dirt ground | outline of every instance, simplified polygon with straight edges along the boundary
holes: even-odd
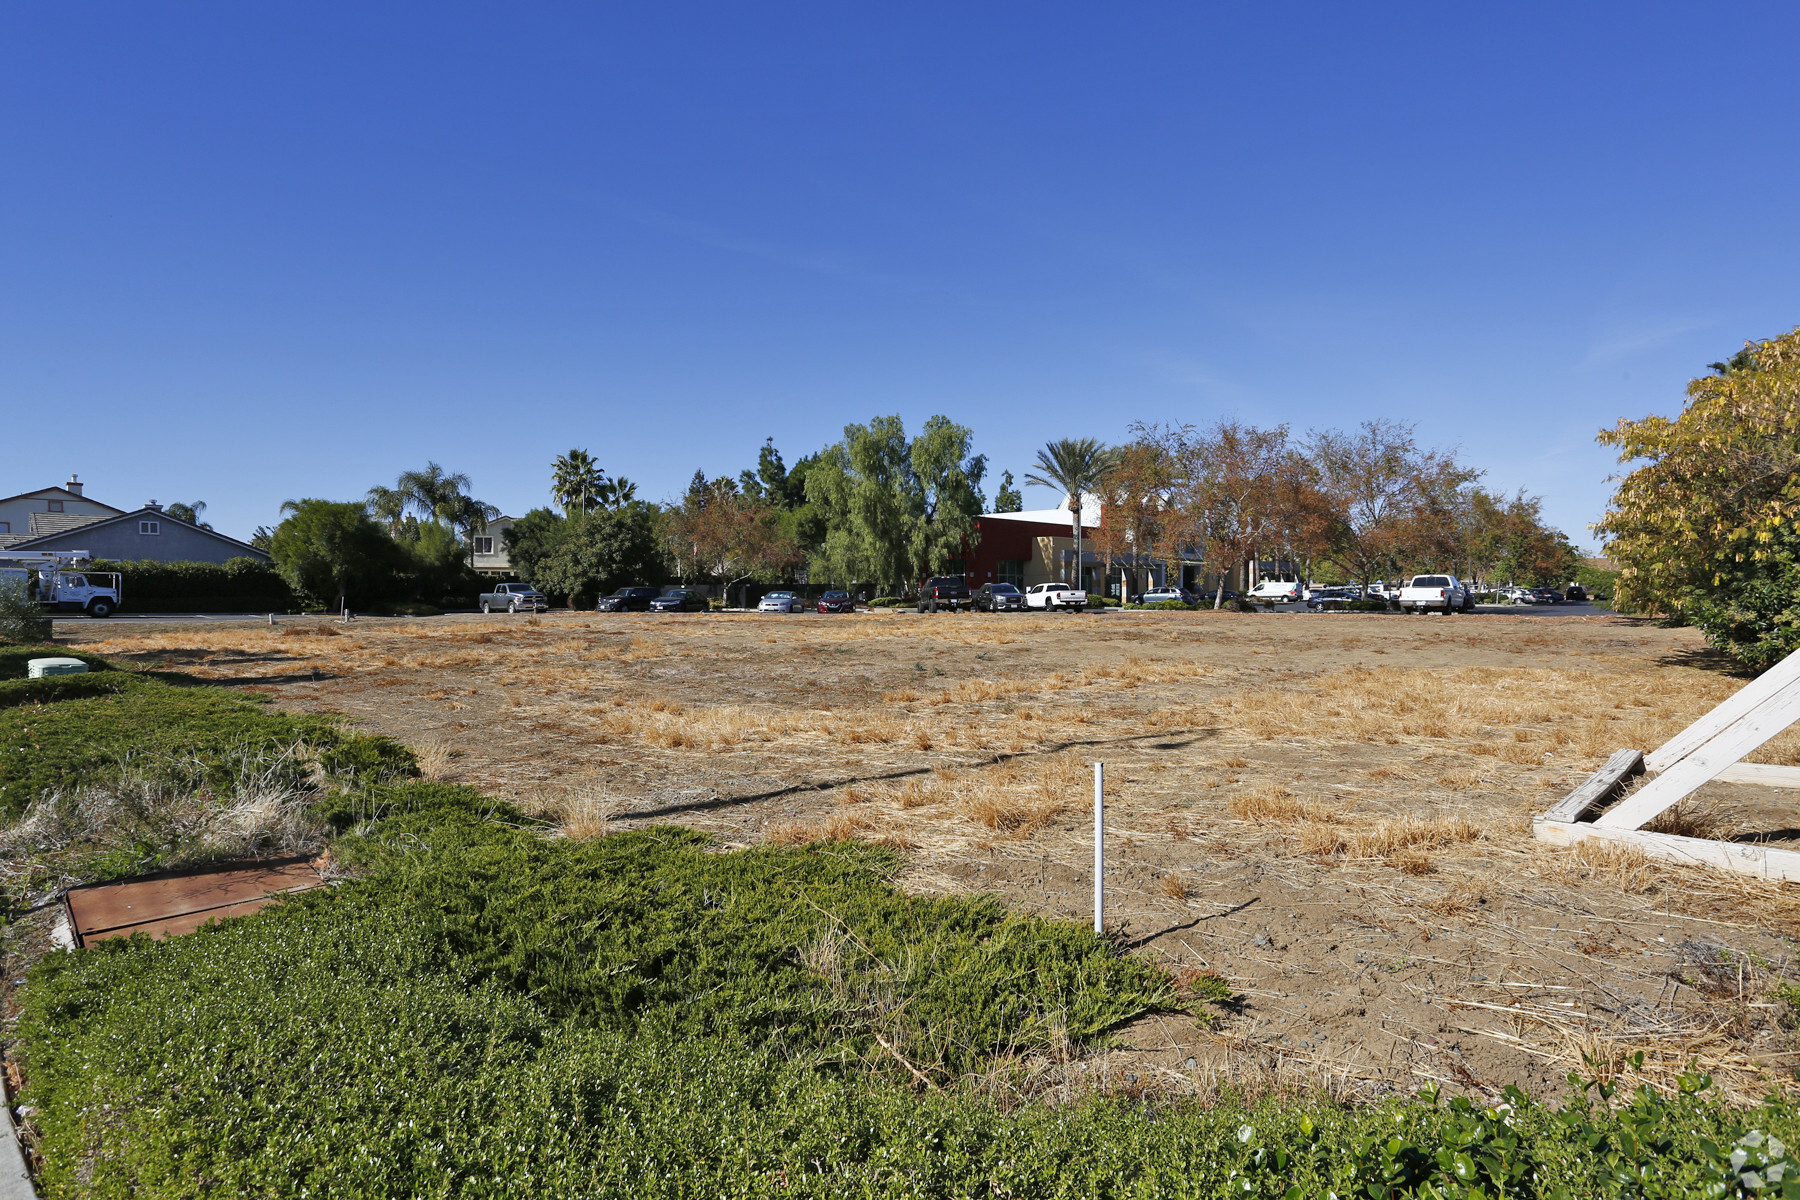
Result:
[[[1666,1086],[1696,1063],[1742,1098],[1797,1079],[1800,1044],[1793,1029],[1800,888],[1651,862],[1634,853],[1558,850],[1532,841],[1528,822],[1620,747],[1652,748],[1742,685],[1687,631],[1620,617],[1200,613],[647,617],[587,614],[146,625],[59,622],[58,635],[97,652],[262,691],[292,710],[336,712],[418,748],[429,776],[471,784],[561,819],[571,837],[666,821],[708,830],[729,845],[846,836],[883,841],[906,852],[902,885],[917,891],[991,891],[1019,910],[1091,920],[1092,762],[1108,769],[1108,926],[1123,942],[1180,970],[1223,975],[1241,999],[1213,1025],[1163,1015],[1122,1031],[1117,1048],[1080,1066],[1122,1087],[1323,1087],[1349,1095],[1411,1090],[1429,1080],[1488,1095],[1507,1083],[1557,1096],[1570,1069]],[[1794,793],[1713,784],[1670,828],[1700,835],[1800,839]],[[1755,757],[1800,763],[1800,735],[1786,734]]]

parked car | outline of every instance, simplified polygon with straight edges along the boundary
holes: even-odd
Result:
[[[793,592],[784,590],[767,592],[758,603],[756,611],[760,613],[778,613],[791,614],[804,611],[805,605],[802,599]]]
[[[1024,593],[1011,583],[1000,582],[984,584],[974,593],[973,606],[976,611],[994,613],[1009,611],[1022,611],[1027,607]]]
[[[1163,587],[1151,589],[1139,596],[1138,603],[1147,605],[1175,601],[1191,605],[1198,602],[1198,598],[1191,593],[1178,588]]]
[[[547,612],[549,608],[548,600],[528,583],[500,583],[490,592],[481,594],[478,599],[480,611],[485,614],[497,610],[516,613],[522,610],[533,612]]]
[[[1267,603],[1299,601],[1302,597],[1301,585],[1295,581],[1282,581],[1265,579],[1259,581],[1249,594],[1251,599]]]
[[[1311,611],[1322,611],[1330,609],[1341,609],[1348,603],[1361,598],[1357,589],[1346,587],[1323,587],[1311,589],[1305,606]]]
[[[1498,593],[1502,602],[1508,604],[1532,604],[1531,589],[1513,586],[1503,589]]]
[[[1474,608],[1472,595],[1462,583],[1454,577],[1446,575],[1417,575],[1399,592],[1398,603],[1403,612],[1439,611],[1447,615],[1454,612],[1470,612]]]
[[[1066,584],[1053,582],[1036,584],[1029,588],[1025,594],[1027,608],[1049,611],[1056,609],[1071,611],[1083,611],[1088,605],[1088,596],[1086,592]]]
[[[650,601],[650,611],[656,613],[706,612],[710,610],[710,602],[704,593],[694,589],[676,588]]]
[[[1589,597],[1585,588],[1579,584],[1570,584],[1564,591],[1564,599],[1569,602],[1576,603],[1584,603],[1589,601]]]
[[[1562,602],[1563,596],[1553,589],[1545,587],[1531,588],[1532,604],[1557,604]]]
[[[816,606],[819,613],[850,613],[856,611],[856,598],[846,591],[827,591],[820,596]]]
[[[658,589],[651,587],[625,587],[608,596],[601,597],[597,604],[596,612],[650,612],[652,601],[658,597]]]
[[[972,594],[963,576],[945,576],[930,579],[920,588],[917,605],[918,612],[938,612],[942,607],[954,611],[971,607],[973,602]]]

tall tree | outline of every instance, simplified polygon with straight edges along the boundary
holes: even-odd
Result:
[[[918,489],[908,440],[900,417],[891,416],[845,427],[843,440],[823,452],[806,479],[807,500],[829,516],[829,525],[812,565],[819,578],[847,583],[869,579],[898,596],[915,577],[910,552],[912,526],[918,512]]]
[[[372,517],[381,523],[390,535],[398,536],[406,523],[411,502],[408,496],[399,489],[376,485],[368,490],[364,503],[367,510]]]
[[[1097,491],[1116,461],[1116,453],[1093,438],[1071,439],[1065,438],[1049,443],[1039,451],[1033,468],[1025,477],[1025,482],[1062,490],[1067,494],[1074,548],[1072,581],[1079,586],[1082,556],[1082,509],[1084,496]]]
[[[1226,567],[1259,557],[1262,550],[1279,542],[1280,507],[1285,495],[1281,480],[1292,461],[1288,445],[1288,427],[1282,424],[1267,430],[1223,419],[1205,431],[1182,439],[1180,476],[1182,483],[1175,505],[1191,512],[1193,523],[1205,533],[1208,559],[1219,567],[1219,583],[1214,599],[1215,609],[1222,604]]]
[[[912,475],[918,490],[918,501],[908,540],[908,550],[915,575],[920,578],[940,574],[961,561],[980,536],[976,523],[985,503],[979,487],[986,472],[986,456],[972,454],[972,431],[938,414],[929,418],[908,449]]]
[[[691,487],[682,505],[666,512],[667,539],[678,551],[686,549],[697,572],[719,580],[728,598],[732,589],[754,578],[774,578],[796,566],[804,557],[779,509],[762,498],[743,496],[732,479],[722,476],[701,487]]]
[[[1023,510],[1023,498],[1016,486],[1013,475],[1010,471],[1003,471],[999,488],[994,501],[994,513],[1015,513]]]
[[[551,494],[554,501],[562,506],[566,515],[578,512],[585,514],[591,506],[597,506],[601,503],[600,492],[607,482],[606,475],[587,450],[577,448],[557,457],[552,464],[553,473]]]

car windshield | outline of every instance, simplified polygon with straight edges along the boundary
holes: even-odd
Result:
[[[821,598],[828,600],[839,600],[847,598],[848,593],[836,591],[824,593]]]
[[[684,591],[680,590],[675,590],[665,594],[661,599],[682,599],[688,594]]]
[[[1018,594],[1018,589],[1013,585],[1005,583],[991,585],[991,589],[994,594]]]
[[[764,599],[778,600],[783,599],[792,599],[793,595],[791,592],[780,591],[768,593]]]
[[[1435,587],[1442,588],[1451,586],[1451,582],[1448,577],[1434,575],[1415,577],[1412,582],[1413,587]]]

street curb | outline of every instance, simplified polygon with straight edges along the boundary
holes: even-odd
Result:
[[[9,1106],[0,1102],[0,1125],[5,1129],[0,1139],[0,1200],[36,1200],[36,1193],[31,1181]]]

